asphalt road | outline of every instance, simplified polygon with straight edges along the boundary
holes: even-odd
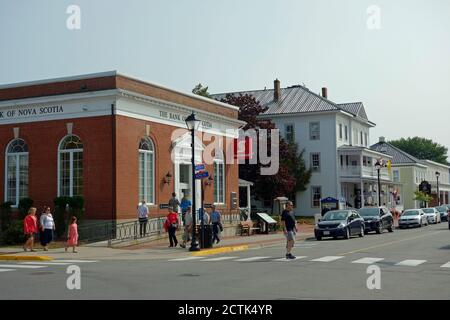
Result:
[[[224,299],[390,299],[450,299],[450,233],[447,222],[422,228],[399,230],[389,234],[386,230],[382,235],[369,234],[362,238],[356,237],[349,240],[299,241],[292,252],[299,258],[291,261],[284,260],[284,243],[275,244],[270,247],[193,259],[188,253],[181,253],[175,262],[166,258],[158,260],[74,261],[63,262],[59,265],[42,265],[32,262],[26,264],[0,261],[0,299],[177,299],[181,300]],[[66,285],[69,276],[66,272],[70,265],[80,266],[81,289],[69,290]],[[373,275],[367,273],[367,268],[372,265],[378,266],[380,271],[380,289],[368,289],[367,279]]]

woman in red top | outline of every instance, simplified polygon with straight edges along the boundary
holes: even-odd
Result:
[[[164,226],[165,229],[169,234],[170,247],[176,247],[178,243],[176,236],[176,231],[178,228],[179,220],[178,222],[178,217],[177,213],[173,212],[172,213],[172,208],[169,207],[169,212],[165,221]]]
[[[23,246],[24,251],[27,251],[28,246],[33,253],[35,250],[33,249],[34,243],[34,234],[38,232],[37,220],[36,215],[36,208],[32,207],[29,210],[27,215],[24,220],[24,234],[26,235],[27,239],[24,245]]]

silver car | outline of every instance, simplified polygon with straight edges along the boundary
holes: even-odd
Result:
[[[405,210],[401,216],[398,222],[399,226],[399,228],[406,228],[414,226],[418,226],[421,227],[424,225],[428,225],[428,220],[426,215],[422,209],[408,209],[410,210]]]
[[[423,208],[422,210],[424,211],[427,217],[428,221],[428,223],[431,223],[436,224],[441,222],[441,216],[439,211],[435,208]]]

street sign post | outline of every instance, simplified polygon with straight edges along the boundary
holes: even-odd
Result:
[[[209,173],[207,171],[203,171],[195,174],[195,179],[201,179],[205,178],[209,176]]]
[[[195,171],[201,171],[205,170],[205,164],[200,164],[195,166]]]

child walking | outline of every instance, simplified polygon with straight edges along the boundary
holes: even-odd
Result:
[[[71,222],[69,226],[68,237],[68,239],[66,243],[65,250],[67,252],[69,246],[73,247],[73,252],[76,253],[77,253],[76,249],[78,241],[78,234],[77,219],[74,215],[71,219]]]

